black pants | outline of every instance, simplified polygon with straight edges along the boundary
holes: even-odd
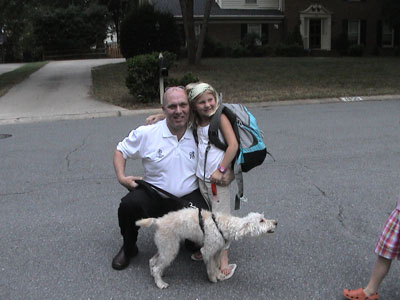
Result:
[[[169,212],[178,210],[183,208],[183,204],[172,199],[162,197],[156,192],[147,190],[146,188],[140,186],[122,198],[118,211],[119,224],[123,238],[124,245],[123,245],[125,253],[130,255],[136,244],[139,227],[135,225],[135,222],[143,218],[155,218],[160,217]],[[199,188],[191,193],[181,197],[186,200],[193,203],[197,207],[207,209],[209,209],[207,204],[201,194]]]

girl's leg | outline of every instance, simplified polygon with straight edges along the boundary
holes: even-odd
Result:
[[[372,295],[376,293],[382,281],[388,272],[390,268],[392,260],[384,258],[385,257],[379,256],[378,257],[375,264],[373,269],[371,275],[368,285],[364,288],[364,293],[368,296]]]
[[[220,265],[220,269],[222,274],[227,275],[231,272],[231,270],[229,266],[228,249],[224,249],[222,252],[221,256]]]

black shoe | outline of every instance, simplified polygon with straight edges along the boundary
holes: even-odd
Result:
[[[122,270],[129,266],[130,260],[130,259],[138,254],[138,249],[136,245],[135,246],[132,252],[133,253],[126,254],[123,246],[121,248],[117,254],[114,258],[112,262],[112,268],[116,270]]]

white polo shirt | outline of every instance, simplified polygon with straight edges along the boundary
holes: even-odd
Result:
[[[131,131],[128,137],[118,144],[117,148],[123,155],[124,159],[133,158],[141,158],[145,171],[144,180],[161,188],[179,197],[190,193],[199,187],[195,173],[197,165],[198,154],[197,153],[197,146],[191,129],[187,129],[183,137],[178,141],[176,136],[172,134],[168,128],[165,120],[152,125],[143,126]]]

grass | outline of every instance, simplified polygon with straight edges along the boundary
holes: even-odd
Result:
[[[33,73],[45,65],[48,62],[36,62],[32,63],[29,63],[25,64],[18,68],[12,71],[1,74],[0,75],[0,97],[6,94],[10,88],[11,89],[14,85],[16,85],[21,82],[28,77]]]
[[[201,80],[210,84],[223,93],[225,102],[253,102],[340,97],[400,94],[400,58],[396,57],[303,57],[299,58],[279,57],[266,57],[262,58],[221,58],[203,59],[201,65],[189,67],[185,61],[179,61],[175,67],[170,70],[169,75],[173,77],[179,77],[187,72],[191,72]],[[137,104],[125,85],[125,79],[127,71],[125,62],[97,67],[92,72],[94,93],[98,98],[123,107],[134,108],[148,106]]]

